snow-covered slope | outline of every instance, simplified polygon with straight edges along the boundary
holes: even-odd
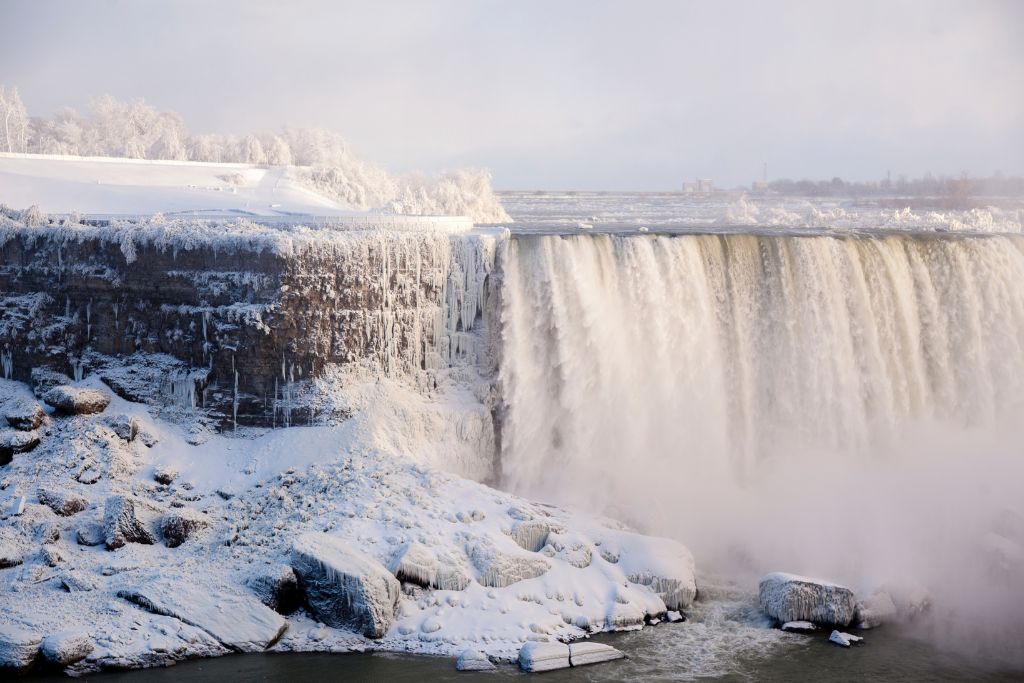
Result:
[[[362,213],[301,186],[289,178],[287,167],[260,167],[252,165],[45,155],[0,154],[0,202],[16,208],[38,205],[43,212],[124,215],[176,214],[274,216],[302,215],[337,216]]]

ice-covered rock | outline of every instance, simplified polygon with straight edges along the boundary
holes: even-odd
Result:
[[[570,665],[576,666],[601,663],[625,658],[625,654],[613,647],[599,643],[587,641],[578,641],[569,644]]]
[[[564,527],[548,520],[540,520],[532,519],[517,522],[512,528],[511,535],[518,545],[524,549],[533,552],[540,551],[547,543],[548,533],[564,533]]]
[[[855,621],[857,628],[864,629],[874,628],[897,618],[898,610],[892,598],[887,592],[879,590],[857,605]]]
[[[471,562],[478,572],[478,581],[485,586],[499,588],[542,575],[550,569],[550,563],[545,557],[521,551],[514,552],[501,550],[492,539],[486,537],[470,545],[468,554]]]
[[[109,405],[111,398],[106,392],[97,390],[67,385],[62,385],[51,388],[42,399],[62,413],[70,415],[88,415],[102,412]]]
[[[277,641],[287,627],[287,621],[277,613],[252,597],[235,593],[227,586],[209,585],[190,576],[171,577],[157,576],[136,584],[128,584],[117,590],[118,595],[154,613],[173,617],[185,623],[204,630],[229,649],[241,652],[253,652],[262,651]]]
[[[83,659],[91,653],[95,647],[95,641],[87,632],[71,630],[51,635],[43,639],[40,648],[40,652],[46,661],[62,666],[67,666]]]
[[[456,669],[460,671],[491,671],[497,669],[494,665],[483,651],[468,649],[461,653],[456,662]]]
[[[159,520],[160,532],[165,544],[169,547],[177,547],[199,532],[210,527],[210,518],[199,512],[186,508],[180,508],[167,513]]]
[[[108,415],[103,421],[118,437],[126,441],[133,441],[139,433],[141,429],[141,424],[137,418],[126,414]]]
[[[568,645],[562,643],[542,642],[528,642],[521,647],[518,657],[518,662],[521,669],[527,672],[540,672],[571,667],[570,658],[570,650]]]
[[[37,489],[37,497],[40,503],[47,506],[57,514],[61,516],[71,516],[86,509],[89,503],[87,499],[68,490],[52,488],[41,488]]]
[[[290,614],[301,605],[301,593],[294,570],[289,565],[274,565],[252,575],[246,580],[246,584],[260,600],[264,604],[282,614]]]
[[[299,579],[300,585],[313,612],[322,621],[331,626],[357,630],[372,638],[380,638],[388,631],[394,619],[400,595],[400,584],[383,565],[340,540],[323,533],[311,533],[299,537],[292,546],[291,565]]]
[[[786,632],[799,633],[810,633],[818,629],[812,622],[806,621],[790,621],[782,624],[780,629]]]
[[[90,546],[96,546],[105,543],[105,533],[103,527],[97,524],[87,524],[76,530],[76,541],[79,545]]]
[[[16,430],[29,431],[37,429],[42,423],[45,417],[45,412],[37,401],[24,396],[17,396],[3,404],[3,415],[10,426]]]
[[[696,596],[695,566],[692,554],[684,545],[671,539],[648,536],[623,531],[615,532],[607,531],[600,540],[600,554],[607,560],[607,556],[615,557],[617,566],[626,574],[629,581],[650,587],[663,601],[667,609],[679,611],[691,606]]]
[[[108,549],[120,548],[128,543],[154,544],[159,535],[158,522],[164,510],[155,505],[136,497],[124,495],[116,495],[108,498],[105,503],[104,524],[104,539]]]
[[[781,622],[802,621],[809,621],[819,624],[846,626],[853,621],[856,611],[856,602],[854,594],[850,589],[830,582],[781,572],[775,572],[767,575],[761,579],[759,586],[759,600],[761,608],[770,616]]]
[[[669,610],[666,612],[665,619],[670,623],[678,623],[686,621],[685,616],[681,612],[673,610]]]
[[[5,669],[22,671],[31,667],[37,657],[42,637],[26,628],[12,623],[0,623],[0,673]]]
[[[836,630],[833,630],[829,637],[829,641],[842,647],[849,648],[853,644],[859,644],[863,642],[863,638],[858,636]]]
[[[452,558],[446,557],[439,558],[435,551],[420,543],[410,542],[398,548],[390,563],[389,568],[399,581],[411,583],[427,588],[461,591],[465,589],[472,580],[466,568]]]

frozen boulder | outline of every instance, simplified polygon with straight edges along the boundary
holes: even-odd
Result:
[[[80,631],[65,631],[45,637],[41,643],[40,652],[46,661],[61,666],[67,666],[83,659],[91,653],[95,647],[95,643],[93,639],[88,633]]]
[[[517,522],[512,528],[511,535],[518,545],[524,549],[533,552],[540,551],[547,543],[549,533],[564,533],[564,528],[553,522],[546,520],[538,520],[532,519]]]
[[[6,670],[24,671],[31,667],[36,659],[42,639],[39,635],[25,628],[12,623],[0,623],[0,672]]]
[[[162,517],[160,521],[160,532],[167,547],[178,547],[187,540],[203,530],[210,527],[210,519],[205,515],[196,511],[185,508],[181,508],[170,512]]]
[[[669,623],[678,623],[685,622],[686,618],[681,612],[673,610],[668,610],[665,616],[665,620]]]
[[[847,626],[853,621],[856,611],[856,600],[853,592],[848,588],[830,582],[779,572],[764,576],[759,585],[759,600],[761,608],[770,616],[781,622],[804,621],[837,626]]]
[[[3,410],[3,415],[9,425],[16,430],[25,431],[31,431],[37,429],[42,423],[45,417],[45,412],[37,401],[24,396],[18,396],[4,403]]]
[[[230,649],[240,652],[259,652],[274,644],[287,627],[287,620],[254,598],[236,593],[226,586],[206,585],[191,576],[157,576],[137,583],[128,584],[117,590],[117,595],[154,613],[173,617],[187,624],[204,630]]]
[[[542,642],[528,642],[521,647],[518,658],[519,665],[522,670],[528,672],[540,672],[571,667],[570,658],[570,650],[568,645],[562,643]]]
[[[456,662],[456,669],[460,671],[492,671],[496,669],[495,665],[490,661],[486,654],[478,650],[467,649],[461,653]]]
[[[829,641],[844,648],[848,648],[855,644],[859,644],[863,642],[863,638],[858,636],[836,630],[833,630],[829,637]]]
[[[40,503],[47,506],[56,514],[62,516],[71,516],[86,509],[88,505],[87,499],[72,492],[58,489],[39,488],[37,491],[37,497]]]
[[[141,424],[137,418],[124,414],[107,416],[103,421],[118,437],[126,441],[133,441],[139,433],[141,429]]]
[[[501,550],[491,538],[485,538],[471,545],[469,552],[470,561],[479,573],[479,582],[485,586],[499,588],[539,576],[548,571],[551,565],[545,557],[520,551],[514,553]]]
[[[888,593],[880,590],[874,593],[865,600],[857,604],[855,621],[858,629],[870,629],[895,620],[898,614],[897,607]]]
[[[143,500],[128,495],[116,495],[108,498],[105,505],[104,524],[104,539],[108,549],[120,548],[128,543],[154,544],[158,536],[157,525],[163,510]]]
[[[609,530],[600,539],[600,554],[607,562],[609,557],[616,558],[615,564],[624,572],[630,582],[647,586],[662,599],[667,609],[679,611],[691,606],[696,596],[695,566],[692,554],[684,545],[671,539],[648,536],[623,531],[613,532]]]
[[[438,557],[435,551],[420,543],[410,542],[400,547],[391,560],[389,568],[399,581],[436,589],[462,591],[469,585],[471,578],[463,565],[449,557]]]
[[[106,392],[97,390],[67,385],[60,385],[48,390],[42,399],[62,413],[70,415],[88,415],[100,413],[109,405],[111,398]]]
[[[383,565],[339,539],[319,533],[300,536],[293,545],[291,563],[310,607],[319,620],[333,627],[354,629],[371,638],[380,638],[388,631],[394,619],[400,595],[400,584]]]
[[[294,570],[289,565],[276,565],[259,572],[251,576],[246,580],[246,584],[254,593],[262,603],[282,614],[289,614],[295,611],[301,604],[301,593]]]
[[[38,431],[20,431],[12,429],[0,429],[0,465],[10,461],[14,455],[31,451],[39,445],[41,439]]]
[[[784,632],[799,633],[805,634],[807,633],[811,633],[817,630],[817,626],[811,622],[807,621],[790,621],[782,624],[781,628]]]
[[[88,524],[76,530],[76,541],[79,545],[90,546],[96,546],[105,543],[105,533],[102,526],[95,524]]]
[[[587,641],[579,641],[569,644],[570,663],[573,667],[607,662],[625,658],[625,654],[613,647],[599,643]]]

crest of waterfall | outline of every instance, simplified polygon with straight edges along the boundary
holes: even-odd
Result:
[[[1024,399],[1024,239],[1018,236],[781,236],[736,234],[673,236],[521,236],[506,242],[503,253],[501,384],[506,413],[502,430],[503,481],[517,491],[570,503],[602,501],[667,533],[674,509],[660,519],[648,501],[676,497],[680,490],[717,477],[741,484],[757,475],[763,464],[801,454],[834,459],[878,457],[910,427],[933,423],[986,431],[1018,418]]]

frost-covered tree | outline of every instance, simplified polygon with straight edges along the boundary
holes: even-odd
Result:
[[[27,111],[15,87],[8,91],[0,85],[0,140],[0,149],[7,152],[26,152],[29,135],[29,119]]]
[[[255,135],[251,134],[244,139],[242,147],[242,161],[246,163],[259,165],[267,163],[267,158],[263,150],[263,146]]]

